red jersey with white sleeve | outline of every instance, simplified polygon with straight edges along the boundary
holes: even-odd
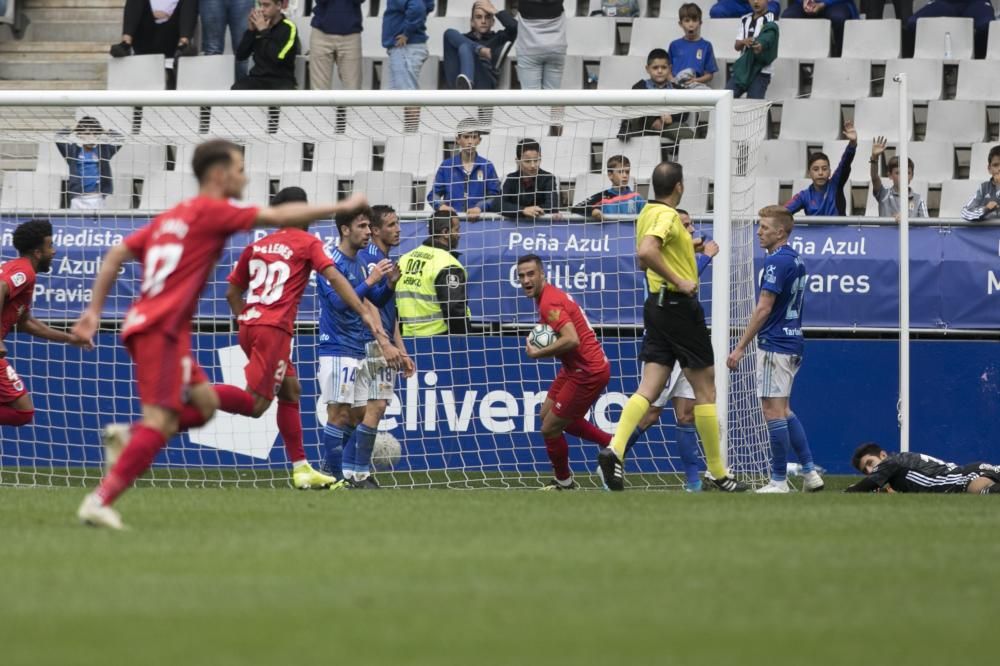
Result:
[[[246,247],[233,271],[228,277],[228,281],[247,292],[244,309],[237,319],[241,326],[265,325],[279,328],[291,335],[301,298],[307,285],[312,271],[320,273],[335,262],[326,254],[322,241],[306,231],[296,228],[284,228],[257,241]]]
[[[230,235],[251,229],[258,215],[258,207],[243,207],[226,200],[198,196],[183,202],[158,216],[148,225],[128,236],[123,242],[129,251],[142,262],[143,277],[140,295],[127,313],[122,334],[123,340],[140,332],[153,331],[169,337],[176,337],[188,330],[200,295]]]
[[[35,282],[36,274],[29,259],[22,257],[3,263],[0,267],[0,280],[7,284],[8,290],[0,317],[0,339],[5,338],[21,319],[25,312],[29,311],[31,307]]]
[[[603,372],[609,368],[610,364],[594,331],[582,310],[569,295],[551,284],[546,284],[543,288],[538,303],[538,307],[542,323],[547,324],[558,334],[567,323],[572,322],[580,341],[577,348],[559,357],[565,368],[570,371]]]

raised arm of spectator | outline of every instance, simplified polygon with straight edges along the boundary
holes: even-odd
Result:
[[[879,136],[874,139],[870,161],[870,175],[872,186],[872,194],[877,201],[884,186],[883,185],[879,171],[879,161],[886,148],[887,140],[884,136]]]
[[[260,35],[253,24],[248,18],[249,25],[235,51],[236,60],[247,60],[252,54],[254,49],[255,41]]]

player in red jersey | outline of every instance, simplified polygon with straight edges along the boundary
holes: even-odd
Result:
[[[564,364],[551,386],[541,409],[541,432],[556,478],[546,486],[543,490],[569,490],[578,488],[569,467],[568,446],[563,433],[568,433],[595,443],[604,448],[611,442],[612,436],[591,424],[585,417],[610,380],[610,364],[594,331],[582,310],[565,292],[547,283],[542,259],[534,254],[520,257],[517,264],[518,278],[526,296],[536,301],[542,323],[548,324],[557,334],[556,342],[542,350],[527,342],[526,351],[530,358],[557,357]]]
[[[56,251],[52,243],[53,230],[50,222],[46,220],[31,220],[18,225],[13,234],[13,244],[20,257],[0,264],[0,425],[22,426],[32,422],[34,414],[33,403],[24,383],[7,360],[7,351],[3,341],[13,328],[47,340],[65,343],[91,350],[93,346],[89,342],[69,333],[53,329],[31,316],[31,308],[36,274],[49,271]]]
[[[306,460],[299,404],[301,388],[291,357],[293,327],[301,298],[313,271],[319,273],[332,284],[340,274],[319,238],[299,228],[284,228],[253,243],[246,248],[228,279],[227,300],[239,324],[239,344],[249,359],[245,369],[248,398],[237,413],[256,418],[267,411],[276,394],[278,399],[277,425],[293,468],[293,485],[300,489],[340,487],[344,482],[313,469]],[[293,187],[280,191],[275,197],[274,204],[290,201],[306,202],[306,194],[301,188]],[[391,269],[391,261],[383,265],[374,265],[371,272],[377,276]]]
[[[93,285],[92,301],[72,330],[88,343],[96,332],[104,302],[125,260],[140,259],[144,269],[140,294],[125,318],[121,337],[134,362],[143,419],[132,427],[129,441],[97,489],[83,500],[77,515],[85,523],[119,529],[123,526],[119,514],[109,505],[148,468],[166,441],[181,429],[203,425],[229,393],[246,393],[232,386],[228,391],[213,390],[190,351],[191,323],[200,294],[230,235],[257,226],[306,226],[309,222],[363,207],[367,200],[359,194],[341,203],[318,206],[296,203],[267,208],[235,206],[229,199],[240,196],[246,181],[240,147],[225,140],[211,140],[196,147],[191,163],[199,184],[199,195],[162,214],[108,252]],[[360,312],[375,333],[381,329],[380,323],[362,304],[345,279],[336,279],[334,286],[349,305]],[[381,331],[381,341],[392,362],[399,363],[399,354]]]

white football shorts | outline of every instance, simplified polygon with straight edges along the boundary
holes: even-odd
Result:
[[[320,392],[319,404],[342,404],[355,405],[357,400],[359,380],[364,362],[362,358],[319,356],[318,380]],[[366,403],[367,397],[362,394],[361,404]]]
[[[799,355],[757,350],[757,392],[759,398],[790,398],[793,382],[803,358]]]

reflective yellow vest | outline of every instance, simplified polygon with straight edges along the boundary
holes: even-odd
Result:
[[[454,266],[465,272],[464,267],[449,251],[433,246],[421,245],[402,256],[400,260],[402,275],[396,287],[396,303],[403,335],[420,337],[446,333],[448,329],[435,288],[435,280],[442,270]]]

